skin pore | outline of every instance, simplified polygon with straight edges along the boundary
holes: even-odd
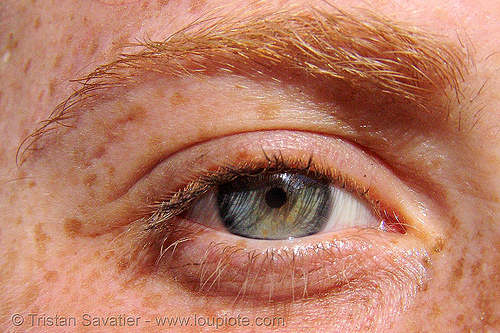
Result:
[[[500,329],[500,308],[496,299],[500,276],[499,95],[499,2],[369,1],[352,2],[262,1],[177,1],[101,0],[81,2],[67,0],[53,4],[47,1],[6,1],[0,5],[0,125],[0,300],[0,326],[3,331],[44,331],[57,328],[35,318],[76,317],[75,331],[123,331],[124,327],[104,326],[102,318],[125,316],[139,319],[125,329],[157,332],[157,317],[250,318],[252,331],[308,331],[317,327],[334,332],[493,331]],[[255,240],[230,234],[209,218],[210,189],[233,178],[261,172],[291,172],[316,176],[347,190],[389,226],[386,230],[362,222],[354,227],[326,229],[313,235],[292,240]],[[257,325],[256,318],[282,318],[286,325]],[[242,326],[225,324],[221,331],[241,330]],[[13,314],[22,314],[24,323],[14,326]],[[215,327],[206,325],[187,329],[212,331]],[[85,327],[84,314],[98,319]],[[167,327],[173,331],[186,331],[186,327]]]

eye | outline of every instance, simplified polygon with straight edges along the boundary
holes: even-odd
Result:
[[[412,194],[383,164],[359,148],[341,139],[315,134],[290,131],[264,131],[238,134],[215,139],[190,147],[167,159],[148,176],[149,194],[156,198],[151,215],[140,222],[143,229],[138,243],[139,253],[133,254],[150,275],[177,284],[188,292],[230,301],[266,303],[277,301],[288,301],[331,293],[336,294],[339,301],[343,297],[362,297],[376,288],[377,297],[383,296],[387,302],[402,302],[418,288],[424,272],[422,261],[425,250],[414,251],[419,220]]]
[[[239,177],[232,181],[218,186],[217,189],[211,191],[198,201],[187,214],[188,219],[216,229],[221,225],[228,231],[236,235],[249,238],[274,240],[289,239],[311,235],[323,231],[339,230],[351,227],[376,227],[380,225],[380,221],[360,198],[344,189],[299,173],[266,173],[253,176]]]

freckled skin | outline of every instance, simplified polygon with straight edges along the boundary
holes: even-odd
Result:
[[[134,134],[134,127],[150,118],[151,109],[142,101],[120,106],[126,111],[119,114],[109,113],[96,120],[92,130],[103,135],[93,138],[93,145],[81,141],[81,149],[69,153],[62,144],[57,155],[69,155],[60,168],[49,168],[35,162],[17,166],[15,156],[22,141],[53,109],[79,86],[68,81],[82,76],[96,66],[113,60],[127,43],[149,36],[161,39],[205,12],[228,1],[166,1],[142,2],[137,0],[61,1],[54,5],[48,1],[7,1],[0,32],[0,184],[0,331],[15,331],[10,318],[15,313],[40,313],[81,317],[83,313],[101,316],[124,314],[152,319],[156,314],[173,316],[241,314],[249,317],[277,315],[286,318],[289,330],[303,331],[337,329],[331,325],[337,298],[331,295],[317,295],[313,298],[294,302],[277,302],[261,306],[250,302],[238,304],[189,292],[172,279],[141,273],[149,268],[136,266],[130,250],[137,239],[127,223],[111,228],[92,229],[93,225],[106,226],[117,214],[84,219],[95,207],[111,200],[103,188],[120,188],[123,194],[130,190],[127,184],[116,184],[109,181],[124,172],[121,166],[134,156],[112,161],[106,160],[109,147]],[[464,29],[474,46],[478,85],[488,82],[478,97],[475,109],[463,111],[464,128],[473,130],[453,134],[458,141],[467,139],[468,145],[461,160],[452,166],[435,163],[428,167],[447,170],[448,178],[442,180],[442,191],[447,194],[440,199],[447,207],[434,223],[438,232],[424,237],[423,246],[429,253],[420,261],[427,274],[411,303],[386,331],[402,332],[451,331],[500,331],[500,306],[497,295],[500,285],[500,196],[498,182],[500,151],[498,91],[500,60],[498,0],[483,4],[471,1],[455,2],[394,1],[335,2],[339,6],[372,6],[397,19],[425,25],[433,32],[455,38],[457,29]],[[166,94],[164,87],[157,87],[151,94],[155,101],[169,98],[168,104],[186,108],[195,98],[180,91]],[[151,135],[141,158],[146,161],[154,147],[183,139],[175,136],[165,140],[154,132],[154,125],[162,121],[153,121]],[[266,100],[255,111],[260,120],[273,120],[282,105]],[[373,298],[366,296],[352,302],[367,314]],[[202,123],[196,130],[199,138],[206,138],[213,126]],[[377,330],[377,320],[362,323],[365,330]],[[273,4],[281,8],[284,2],[268,0],[253,6]],[[81,203],[76,199],[81,192],[89,195],[89,202]],[[351,322],[359,318],[358,312],[344,314]],[[140,330],[155,332],[158,327],[143,325]],[[245,9],[252,1],[241,1],[235,5]],[[240,240],[236,246],[247,247],[247,240]],[[204,106],[189,111],[203,114]],[[34,327],[32,331],[46,331],[46,327]],[[474,116],[478,109],[482,109],[479,121]],[[219,97],[206,93],[206,100]],[[360,331],[355,326],[344,331]],[[29,326],[22,326],[20,331],[29,330]],[[242,161],[249,157],[239,154]]]

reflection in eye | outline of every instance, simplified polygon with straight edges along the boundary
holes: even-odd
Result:
[[[344,228],[358,226],[368,226],[374,222],[375,217],[359,198],[344,190],[329,184],[323,180],[319,180],[297,173],[264,173],[259,175],[239,177],[230,182],[220,185],[216,191],[209,192],[207,198],[203,198],[195,204],[189,218],[206,225],[210,223],[223,225],[229,232],[244,237],[260,239],[291,239],[315,234],[325,229],[329,231],[334,228]],[[206,221],[207,215],[218,221]],[[219,214],[206,214],[213,209]]]

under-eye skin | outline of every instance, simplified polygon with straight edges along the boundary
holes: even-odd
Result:
[[[345,172],[296,147],[333,139],[309,134],[305,135],[285,132],[263,132],[258,134],[241,134],[220,140],[239,146],[238,141],[250,135],[268,137],[270,141],[259,149],[239,148],[251,157],[241,161],[236,148],[232,154],[225,154],[221,160],[215,152],[199,165],[210,165],[210,160],[220,161],[227,157],[229,161],[210,167],[198,167],[192,162],[191,180],[152,205],[153,213],[140,222],[143,229],[139,238],[139,251],[135,256],[140,263],[137,269],[182,286],[188,292],[230,301],[259,302],[290,301],[332,293],[339,299],[379,288],[377,296],[385,298],[384,302],[404,303],[419,287],[425,271],[422,263],[425,250],[415,247],[415,238],[408,232],[404,214],[385,204],[374,186],[364,184]],[[199,156],[197,151],[210,151],[210,146],[219,144],[217,139],[182,152],[178,162],[170,158],[168,170],[185,165],[185,156]],[[296,141],[289,148],[269,149],[266,145],[274,145],[272,137]],[[339,149],[338,158],[348,162],[344,155],[345,149],[335,143]],[[366,173],[376,170],[373,162]],[[371,174],[361,179],[375,179]],[[157,179],[164,177],[165,173],[161,171]]]

